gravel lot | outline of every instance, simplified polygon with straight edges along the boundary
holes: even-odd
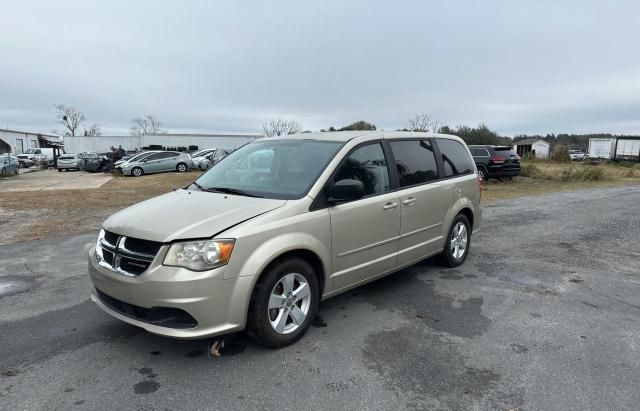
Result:
[[[263,349],[240,335],[227,342],[225,356],[210,360],[206,353],[207,341],[181,342],[154,336],[110,318],[86,299],[90,285],[86,273],[85,253],[95,234],[0,245],[0,409],[320,409],[402,409],[406,408],[481,409],[636,409],[640,400],[640,246],[640,185],[559,193],[497,202],[486,206],[483,231],[473,239],[472,253],[463,267],[445,270],[431,260],[323,303],[316,323],[298,344],[276,351]]]

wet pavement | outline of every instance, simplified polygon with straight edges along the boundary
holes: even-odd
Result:
[[[95,234],[0,246],[0,409],[414,409],[638,409],[640,374],[640,186],[552,194],[493,203],[485,208],[484,230],[472,239],[472,253],[463,266],[448,270],[429,260],[325,302],[308,333],[299,343],[280,350],[265,350],[241,334],[227,338],[220,358],[208,355],[209,341],[177,341],[155,336],[109,317],[87,300],[90,284],[86,275],[86,250],[95,239]]]

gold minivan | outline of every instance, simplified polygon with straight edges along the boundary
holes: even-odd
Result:
[[[231,153],[188,186],[142,202],[115,213],[104,222],[95,246],[89,252],[89,273],[93,283],[92,300],[108,314],[156,334],[185,339],[204,338],[247,329],[248,333],[265,346],[280,347],[293,343],[307,331],[321,301],[438,254],[448,267],[462,264],[470,251],[471,235],[479,229],[482,214],[480,206],[481,187],[470,151],[459,137],[429,133],[358,131],[298,134],[257,140]]]

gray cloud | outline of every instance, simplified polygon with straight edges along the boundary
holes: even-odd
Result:
[[[389,130],[403,127],[414,113],[426,111],[452,125],[485,123],[502,133],[591,132],[640,133],[640,56],[638,49],[640,3],[617,1],[538,1],[534,2],[492,1],[475,2],[353,1],[136,2],[120,1],[99,2],[65,1],[16,1],[3,5],[3,23],[0,28],[0,126],[48,131],[55,127],[53,103],[64,103],[84,110],[88,121],[100,123],[105,133],[126,133],[133,117],[153,112],[172,131],[259,131],[262,122],[273,117],[295,118],[312,131],[363,119]]]

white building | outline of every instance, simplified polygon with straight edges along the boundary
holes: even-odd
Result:
[[[141,149],[145,147],[160,146],[167,149],[174,148],[196,146],[198,150],[209,148],[219,148],[231,150],[239,147],[256,139],[264,137],[260,134],[158,134],[154,135],[132,136],[67,136],[64,138],[65,152],[69,153],[92,152],[107,152],[114,148],[121,147],[126,150],[130,150]]]
[[[0,153],[6,153],[21,154],[31,148],[57,148],[62,146],[63,142],[60,136],[53,134],[29,132],[5,129],[0,129]]]
[[[550,148],[550,144],[544,140],[534,139],[528,139],[524,140],[518,141],[513,144],[513,149],[520,157],[525,158],[532,158],[545,159],[549,158]]]

